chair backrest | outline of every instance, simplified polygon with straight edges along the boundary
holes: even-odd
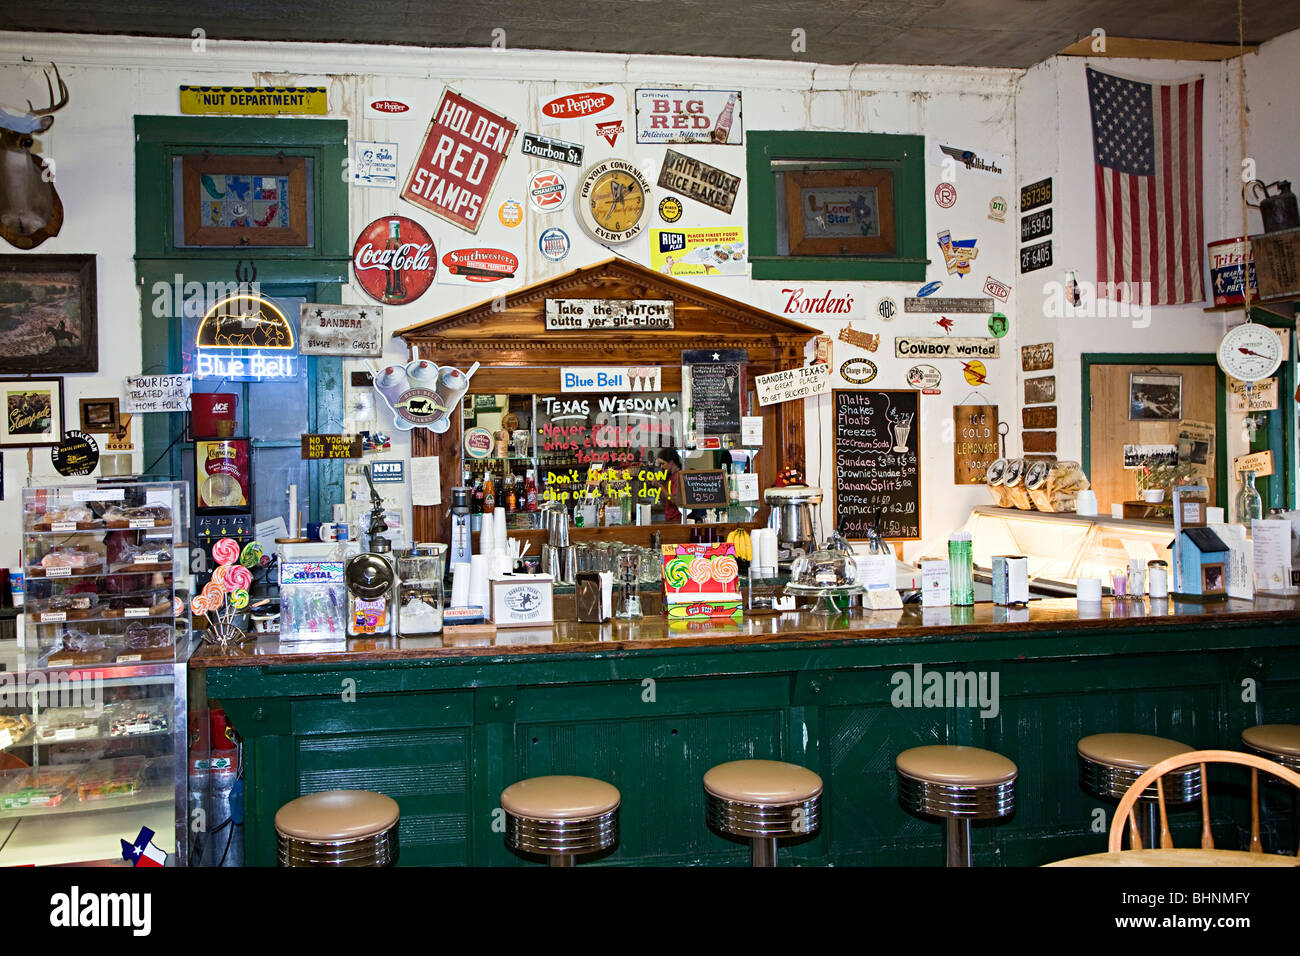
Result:
[[[1154,781],[1157,790],[1162,849],[1172,847],[1161,777],[1170,771],[1198,764],[1200,770],[1202,823],[1201,844],[1203,849],[1214,849],[1210,826],[1208,779],[1205,768],[1208,763],[1226,763],[1247,766],[1252,769],[1250,852],[1263,852],[1259,837],[1259,807],[1258,776],[1261,769],[1300,789],[1300,774],[1279,764],[1249,753],[1221,750],[1203,750],[1179,754],[1159,762],[1143,773],[1130,787],[1119,802],[1110,830],[1108,852],[1121,852],[1123,843],[1124,821],[1128,821],[1131,849],[1142,849],[1134,809],[1136,802]]]

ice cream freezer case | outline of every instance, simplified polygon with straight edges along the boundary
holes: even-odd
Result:
[[[990,571],[994,555],[1025,555],[1031,587],[1039,593],[1073,595],[1078,578],[1097,578],[1109,583],[1112,572],[1127,568],[1131,559],[1168,561],[1172,567],[1171,543],[1174,536],[1172,522],[1128,520],[1109,517],[1027,511],[989,506],[976,507],[963,528],[972,535],[974,559],[977,570]]]

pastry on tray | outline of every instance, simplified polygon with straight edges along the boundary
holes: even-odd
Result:
[[[0,785],[0,810],[15,810],[44,807],[49,808],[60,806],[69,795],[76,781],[76,775],[61,769],[46,768],[37,770],[24,770],[5,775],[5,782]]]

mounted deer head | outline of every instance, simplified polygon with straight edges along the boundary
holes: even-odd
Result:
[[[58,72],[56,65],[52,64],[58,91],[57,103],[49,71],[45,72],[51,105],[37,110],[29,99],[26,113],[12,113],[0,108],[0,236],[19,249],[32,249],[60,231],[63,221],[63,208],[45,163],[30,152],[36,134],[43,133],[54,124],[53,114],[68,103],[68,91]]]

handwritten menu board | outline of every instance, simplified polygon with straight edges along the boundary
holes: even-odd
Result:
[[[326,434],[302,434],[301,439],[301,458],[307,460],[336,459],[358,459],[362,457],[362,442],[359,435]]]
[[[897,540],[913,540],[921,538],[920,501],[921,480],[919,457],[919,392],[914,390],[853,390],[833,390],[834,428],[834,523],[848,538],[862,539],[878,510],[881,514],[879,528],[884,537]]]
[[[742,377],[740,364],[721,362],[687,365],[690,375],[691,405],[698,432],[703,435],[730,435],[740,433]]]
[[[684,471],[680,472],[681,481],[677,504],[692,508],[715,508],[727,506],[728,501],[728,489],[726,471],[720,470]]]

